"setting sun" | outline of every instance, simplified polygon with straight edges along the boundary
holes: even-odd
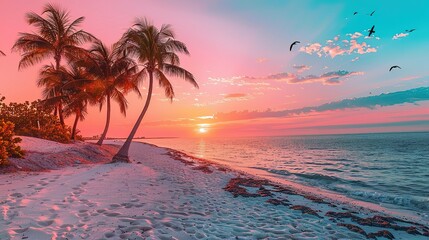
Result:
[[[202,133],[206,133],[207,132],[207,128],[199,128],[198,132],[204,134]]]

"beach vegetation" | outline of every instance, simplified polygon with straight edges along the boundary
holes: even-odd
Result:
[[[148,91],[145,104],[140,114],[127,139],[113,159],[114,162],[129,162],[128,156],[128,152],[131,142],[135,135],[140,124],[148,109],[152,95],[154,80],[158,80],[159,86],[163,88],[166,96],[172,101],[174,97],[174,92],[172,84],[167,76],[182,78],[190,83],[198,89],[198,85],[193,75],[188,71],[180,66],[180,60],[178,53],[189,55],[189,52],[185,44],[175,38],[175,34],[170,25],[162,25],[160,29],[150,23],[147,19],[138,19],[135,23],[123,36],[120,42],[120,49],[131,56],[136,58],[141,67],[136,76],[136,80],[141,81],[148,78]]]
[[[8,159],[9,157],[20,158],[24,155],[24,153],[18,145],[19,142],[21,142],[21,138],[15,137],[14,129],[14,125],[13,123],[9,121],[5,121],[2,119],[0,119],[0,167],[8,165]]]
[[[27,101],[23,103],[18,103],[12,102],[8,104],[4,103],[5,97],[0,97],[0,121],[9,122],[14,123],[14,131],[17,135],[35,137],[54,141],[64,143],[70,143],[70,134],[71,130],[69,126],[63,127],[60,123],[58,117],[53,114],[53,107],[47,106],[43,101],[39,100],[31,102]]]

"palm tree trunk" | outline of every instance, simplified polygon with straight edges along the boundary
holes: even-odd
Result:
[[[72,140],[76,140],[75,139],[77,124],[79,119],[79,115],[77,111],[76,114],[76,115],[72,130],[71,137]]]
[[[62,104],[61,101],[58,105],[58,110],[60,123],[62,127],[65,127],[64,117],[62,109]]]
[[[62,109],[62,103],[60,102],[57,107],[58,108],[58,112],[60,123],[63,128],[65,127],[64,117]],[[55,66],[57,71],[59,70],[60,66],[61,59],[61,55],[59,55],[57,54],[54,58],[56,62],[56,66]],[[56,98],[57,94],[54,88],[54,98],[55,96]],[[62,91],[60,94],[62,95]],[[62,82],[62,79],[61,80]]]
[[[110,99],[110,95],[108,94],[106,98],[107,104],[107,114],[105,127],[103,132],[100,138],[97,143],[98,145],[102,145],[103,142],[105,138],[106,137],[110,122],[110,116],[111,110]]]
[[[150,102],[152,93],[153,85],[153,72],[149,72],[149,86],[148,93],[145,105],[130,134],[123,145],[115,156],[113,157],[112,162],[132,162],[129,160],[128,153],[129,149],[133,138],[138,128],[139,127],[142,120],[148,109]]]

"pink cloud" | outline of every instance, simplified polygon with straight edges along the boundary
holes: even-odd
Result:
[[[342,55],[347,52],[345,51],[347,50],[341,49],[341,47],[339,46],[326,46],[321,49],[332,58],[336,57],[338,55]]]
[[[365,42],[359,43],[356,39],[364,35],[360,34],[362,33],[356,32],[353,34],[345,34],[350,37],[350,41],[346,39],[341,41],[339,36],[334,37],[334,40],[328,40],[326,45],[324,47],[319,43],[307,44],[307,46],[300,48],[300,51],[311,55],[315,53],[320,57],[323,55],[333,58],[340,55],[350,55],[355,53],[360,54],[364,54],[368,53],[377,52],[377,48],[371,47]],[[338,41],[338,45],[334,43]]]
[[[299,51],[303,52],[307,52],[305,53],[312,55],[310,54],[316,53],[320,58],[321,56],[320,50],[322,45],[319,43],[314,43],[307,46],[303,47],[301,47]]]
[[[363,34],[359,32],[356,32],[352,34],[347,34],[345,35],[350,36],[351,39],[356,39],[361,37],[362,35],[363,37]]]
[[[378,51],[374,48],[371,48],[366,42],[362,42],[360,45],[356,40],[351,40],[350,43],[350,47],[348,51],[349,55],[350,54],[356,50],[358,51],[355,51],[359,54],[362,54],[374,52]]]

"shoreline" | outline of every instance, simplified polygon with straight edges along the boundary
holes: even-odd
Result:
[[[383,236],[388,239],[393,236],[397,239],[425,239],[429,233],[429,227],[382,215],[376,215],[368,211],[362,212],[336,204],[325,199],[301,195],[293,189],[246,175],[206,161],[192,161],[177,151],[139,142],[133,142],[130,149],[131,164],[80,164],[46,172],[20,172],[9,174],[0,174],[1,200],[0,239],[50,239],[54,236],[58,239],[116,239],[120,238],[135,239],[231,239],[312,239],[322,236],[332,239],[365,239]],[[106,142],[115,144],[114,140]]]
[[[229,170],[251,178],[262,179],[268,180],[275,184],[279,184],[293,189],[303,195],[311,195],[320,198],[327,198],[331,201],[337,204],[342,204],[356,208],[355,210],[367,210],[373,212],[377,212],[401,218],[407,221],[416,221],[429,226],[429,219],[426,219],[419,215],[415,215],[416,211],[405,209],[397,209],[395,205],[384,203],[382,204],[386,206],[390,206],[390,208],[379,205],[375,203],[353,198],[330,190],[309,186],[302,183],[294,182],[288,179],[284,179],[280,178],[274,174],[254,168],[251,169],[236,167],[220,163],[215,161],[194,156],[191,154],[184,151],[178,150],[172,148],[155,145],[157,144],[138,141],[135,142],[147,144],[156,147],[165,149],[169,151],[175,152],[180,155],[193,161],[200,161],[206,164],[212,164]]]

